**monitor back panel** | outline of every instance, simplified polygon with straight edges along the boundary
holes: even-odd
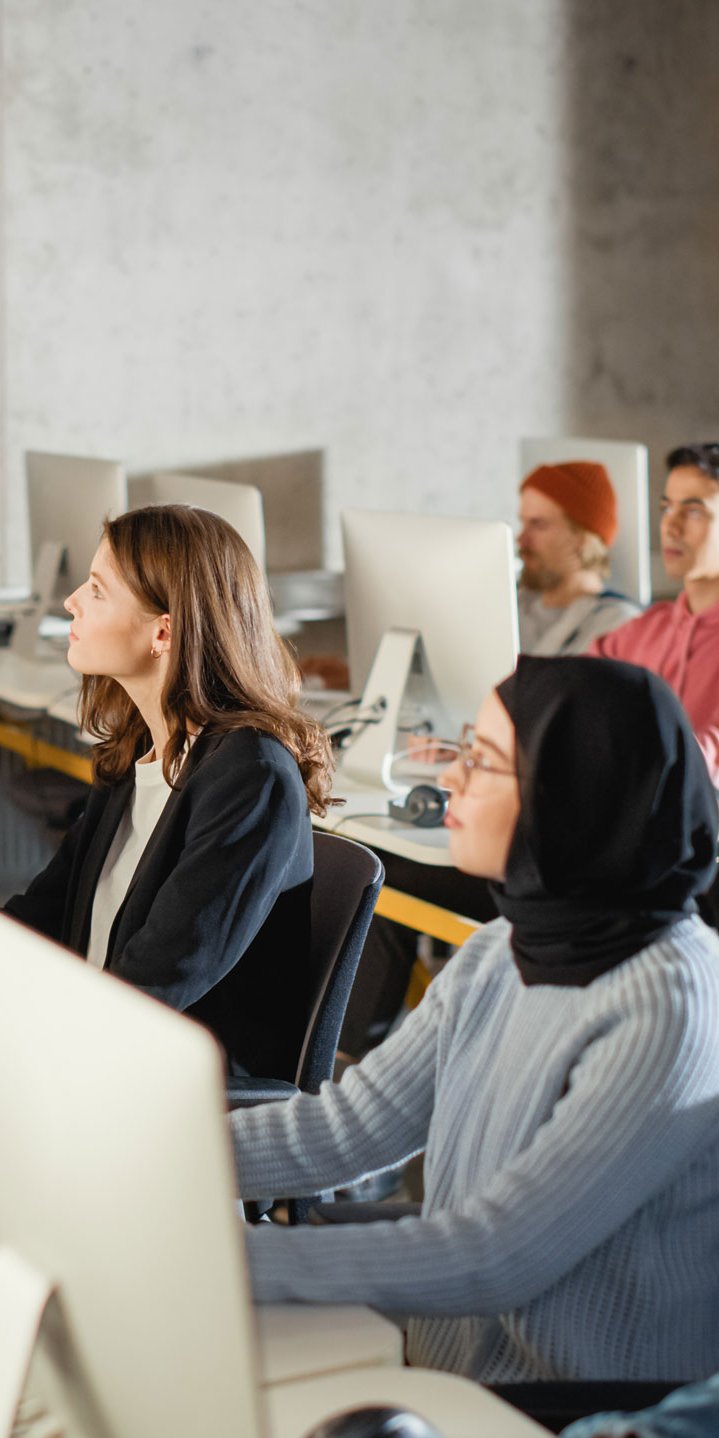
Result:
[[[0,1187],[0,1235],[20,1256],[57,1282],[61,1321],[45,1325],[29,1388],[64,1417],[70,1438],[156,1438],[159,1433],[174,1437],[259,1438],[254,1329],[234,1198],[234,1177],[224,1115],[222,1068],[218,1047],[204,1030],[5,917],[0,915],[0,1150],[3,1154],[3,1181]]]
[[[106,517],[114,517],[127,510],[127,483],[123,465],[117,460],[29,451],[25,454],[32,561],[34,565],[42,543],[46,541],[61,543],[66,553],[55,596],[59,602],[86,580],[93,556],[99,544],[103,522]]]
[[[517,649],[517,618],[512,535],[507,524],[476,519],[354,510],[343,513],[342,527],[345,562],[345,594],[351,685],[354,693],[361,693],[383,632],[390,628],[416,629],[420,632],[432,681],[458,735],[463,722],[472,720],[480,703],[492,687],[514,669]]]

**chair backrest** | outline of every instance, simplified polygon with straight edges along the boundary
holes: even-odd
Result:
[[[299,1061],[296,1082],[304,1091],[317,1092],[322,1081],[332,1076],[341,1027],[364,942],[384,876],[383,866],[377,855],[363,845],[332,833],[314,831],[314,875],[311,908],[312,935],[311,944],[312,1009]]]

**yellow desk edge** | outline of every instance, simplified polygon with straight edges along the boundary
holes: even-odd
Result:
[[[478,922],[455,914],[438,906],[405,894],[389,886],[384,886],[380,893],[375,909],[376,913],[418,931],[456,946],[460,945],[481,926]],[[419,1003],[432,977],[419,957],[413,966],[404,1002],[407,1008],[412,1009]]]
[[[478,922],[455,914],[439,906],[403,893],[385,884],[380,893],[375,912],[380,915],[396,921],[408,927],[456,946],[461,945],[480,926]]]
[[[32,767],[50,767],[90,784],[92,780],[92,771],[91,760],[79,754],[74,754],[34,736],[29,728],[5,722],[0,722],[0,746],[21,756]]]

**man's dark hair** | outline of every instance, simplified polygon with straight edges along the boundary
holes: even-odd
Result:
[[[692,466],[698,468],[713,480],[719,482],[719,442],[694,442],[676,448],[668,454],[666,463],[669,470],[682,466]]]

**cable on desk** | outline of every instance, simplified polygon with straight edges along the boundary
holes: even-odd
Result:
[[[359,707],[362,701],[361,698],[351,698],[335,704],[323,715],[319,721],[322,727],[326,727],[328,721],[333,720],[337,715],[341,715],[348,709]],[[319,693],[321,697],[321,691]]]
[[[336,729],[327,732],[333,749],[343,749],[347,747],[347,741],[356,737],[355,731],[359,728],[360,734],[364,732],[366,728],[381,721],[375,719],[356,721],[356,723],[348,724]]]
[[[345,814],[332,829],[331,832],[335,832],[342,826],[347,823],[362,819],[375,817],[384,818],[388,817],[386,811],[368,811],[359,813]]]

